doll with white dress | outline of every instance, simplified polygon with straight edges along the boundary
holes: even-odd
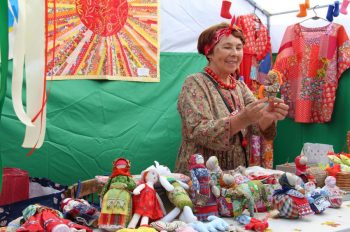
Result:
[[[135,188],[133,192],[133,210],[134,214],[127,228],[135,228],[138,222],[141,218],[140,226],[148,226],[150,220],[158,220],[164,216],[159,199],[157,198],[157,194],[154,188],[154,184],[159,181],[159,175],[156,169],[150,168],[142,173],[142,184]]]
[[[337,186],[336,185],[336,178],[332,176],[328,176],[325,180],[325,186],[321,189],[325,192],[328,199],[330,203],[330,208],[340,208],[342,204],[343,200],[343,197],[342,197],[346,192],[342,190]]]

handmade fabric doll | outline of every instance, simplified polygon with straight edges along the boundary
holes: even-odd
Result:
[[[158,182],[159,178],[159,175],[156,169],[152,168],[148,169],[141,174],[143,183],[134,189],[133,194],[133,210],[134,214],[127,228],[135,228],[141,216],[142,216],[140,226],[148,225],[149,219],[154,220],[159,219],[164,216],[161,206],[162,203],[160,203],[157,197],[157,194],[154,188],[154,184]]]
[[[327,208],[330,206],[330,202],[327,200],[325,196],[326,196],[325,192],[320,189],[321,188],[316,188],[316,186],[314,182],[308,182],[304,184],[305,191],[305,195],[309,203],[311,208],[316,214],[320,214],[321,213]]]
[[[206,162],[206,166],[210,174],[211,178],[211,189],[214,195],[218,198],[220,195],[220,191],[221,187],[220,186],[219,181],[222,177],[223,173],[219,165],[219,164],[218,160],[216,156],[211,156]]]
[[[279,216],[284,218],[295,219],[312,214],[314,214],[305,196],[301,192],[297,190],[298,186],[298,181],[299,177],[291,173],[283,173],[279,179],[279,182],[282,188],[283,189],[277,189],[274,193],[272,199],[272,206],[279,211]]]
[[[342,195],[346,194],[344,193],[346,192],[342,190],[337,186],[336,185],[336,178],[332,176],[328,176],[325,180],[325,186],[321,189],[325,191],[328,199],[330,203],[330,208],[340,208],[342,204],[343,198],[342,200]]]
[[[179,220],[188,223],[197,221],[196,215],[195,217],[192,210],[193,204],[186,190],[190,188],[187,184],[172,177],[172,174],[169,168],[163,165],[161,165],[155,160],[155,167],[159,175],[159,180],[161,184],[167,192],[167,196],[170,202],[174,204],[175,208],[162,218],[161,221],[169,222],[173,221],[180,213]]]
[[[89,204],[86,200],[82,199],[64,198],[61,202],[61,206],[60,204],[63,213],[64,213],[65,218],[80,223],[78,224],[83,224],[87,226],[93,226],[99,217],[99,211],[94,207]]]
[[[204,157],[200,154],[193,154],[190,158],[189,163],[189,167],[192,181],[191,198],[194,204],[195,214],[200,221],[206,221],[208,216],[213,215],[218,217],[218,210],[216,202],[216,198],[212,191],[210,184],[211,182],[211,178],[208,170],[204,164]]]
[[[270,70],[267,75],[266,80],[265,78],[265,83],[259,87],[259,98],[270,97],[275,97],[279,91],[281,85],[283,84],[281,76],[278,71]]]
[[[102,190],[101,193],[102,202],[101,207],[101,212],[98,224],[99,224],[99,227],[108,230],[116,230],[127,226],[131,218],[132,210],[132,202],[131,191],[135,190],[136,184],[132,177],[130,173],[130,164],[129,160],[122,158],[117,158],[113,163],[113,171],[111,175]]]
[[[23,218],[25,221],[25,223],[15,231],[21,232],[34,231],[45,232],[43,231],[52,232],[69,232],[73,230],[76,231],[81,231],[92,232],[91,228],[81,225],[77,224],[69,220],[63,218],[62,213],[57,210],[41,205],[36,204],[34,205],[30,205],[23,210]]]
[[[295,174],[300,177],[303,181],[305,183],[311,181],[316,182],[315,178],[312,174],[308,173],[307,169],[310,167],[307,165],[307,161],[308,161],[307,157],[302,154],[295,158],[295,164],[296,170]]]

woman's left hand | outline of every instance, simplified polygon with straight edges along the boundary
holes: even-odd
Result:
[[[286,105],[282,99],[276,98],[273,97],[273,98],[268,99],[268,105],[265,109],[262,117],[268,119],[275,121],[280,120],[282,120],[287,116],[289,107],[290,106]]]

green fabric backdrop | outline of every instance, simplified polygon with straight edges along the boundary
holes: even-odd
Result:
[[[180,118],[176,109],[176,101],[185,77],[189,74],[201,70],[206,63],[205,59],[197,54],[179,53],[161,53],[161,83],[148,83],[108,81],[77,80],[48,82],[48,88],[50,92],[47,109],[47,127],[44,145],[31,156],[26,158],[28,150],[21,148],[24,134],[24,125],[20,123],[13,111],[10,92],[11,86],[11,74],[8,75],[8,89],[2,115],[0,135],[3,166],[12,167],[18,167],[29,171],[31,176],[47,177],[62,184],[72,184],[79,179],[84,180],[102,174],[111,172],[111,161],[120,156],[124,156],[132,161],[132,173],[138,173],[151,164],[155,159],[173,169],[180,141],[181,131]],[[332,123],[313,125],[298,124],[290,120],[286,120],[278,124],[278,134],[275,144],[275,164],[291,161],[298,155],[304,142],[316,142],[334,144],[336,152],[343,148],[345,140],[346,131],[350,129],[350,111],[349,107],[350,97],[350,72],[347,70],[340,81],[340,86],[338,90],[334,115]]]

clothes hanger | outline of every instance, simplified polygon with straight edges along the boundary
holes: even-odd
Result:
[[[321,19],[325,21],[329,22],[328,20],[324,18],[317,15],[316,8],[320,5],[315,5],[312,9],[314,13],[314,16],[306,19],[298,23],[300,24],[306,21],[311,19],[313,20],[317,20]]]

